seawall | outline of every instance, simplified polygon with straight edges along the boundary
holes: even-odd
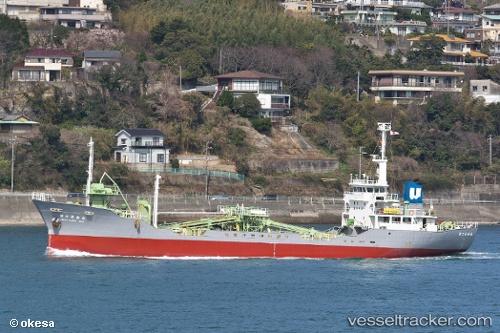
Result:
[[[272,219],[282,222],[301,224],[339,224],[343,203],[340,198],[320,198],[278,197],[278,201],[264,201],[254,197],[230,197],[226,200],[207,200],[203,197],[169,196],[159,196],[158,206],[159,220],[168,222],[194,220],[211,216],[216,212],[218,205],[233,205],[240,204],[268,209]],[[500,201],[431,200],[435,203],[433,207],[441,220],[470,221],[492,224],[500,223]],[[0,193],[0,224],[43,224],[41,217],[32,202],[30,193]],[[56,201],[66,201],[66,194],[51,194]],[[127,199],[132,207],[135,207],[136,195],[126,195]],[[429,208],[430,200],[426,200],[425,207]]]

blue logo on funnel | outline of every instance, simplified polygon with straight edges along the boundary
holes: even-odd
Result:
[[[422,203],[423,201],[422,185],[414,182],[406,182],[405,185],[404,200],[409,202],[412,203]]]

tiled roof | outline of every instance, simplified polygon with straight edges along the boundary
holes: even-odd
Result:
[[[126,132],[132,136],[158,136],[165,137],[165,135],[160,131],[156,129],[138,128],[125,128],[117,134],[115,135],[117,135],[122,132]]]
[[[266,78],[273,79],[283,80],[283,78],[278,76],[273,75],[251,70],[245,70],[243,71],[237,72],[224,74],[216,76],[216,78],[236,78],[257,79],[262,79]]]
[[[495,4],[488,6],[484,7],[483,10],[486,9],[500,9],[500,2],[499,4]]]
[[[484,14],[482,15],[481,16],[481,17],[486,18],[493,21],[500,20],[500,15]]]
[[[423,76],[421,75],[428,76],[455,76],[459,77],[465,75],[465,73],[460,71],[443,71],[411,70],[371,70],[367,73],[370,75],[418,75]]]
[[[38,124],[40,123],[31,120],[27,117],[21,114],[8,114],[4,116],[2,114],[0,117],[0,123],[5,124],[26,124],[33,125]]]
[[[478,13],[478,12],[472,9],[468,9],[453,7],[441,7],[436,9],[438,10],[436,11],[442,11],[446,13]]]
[[[120,51],[102,50],[85,50],[83,54],[84,54],[84,58],[121,58],[122,55]]]
[[[451,43],[455,42],[456,43],[471,43],[468,40],[456,37],[451,37],[445,34],[436,34],[435,36],[441,38],[447,42],[451,42]],[[420,36],[408,39],[408,40],[413,41],[419,41],[421,37],[427,37],[432,36],[428,34],[426,35]]]
[[[75,55],[71,53],[64,50],[39,49],[35,49],[35,50],[29,52],[25,54],[25,57],[34,57],[43,56],[43,57],[47,56],[64,57],[62,56],[69,57],[74,57]]]

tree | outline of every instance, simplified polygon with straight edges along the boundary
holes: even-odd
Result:
[[[243,129],[237,128],[232,127],[228,129],[227,134],[228,143],[235,145],[240,147],[245,145],[246,135],[245,131],[241,130]]]
[[[251,119],[258,115],[259,109],[260,111],[261,106],[259,101],[255,95],[250,93],[247,93],[238,98],[235,99],[234,103],[234,107],[233,111],[242,117]]]
[[[411,49],[407,53],[407,59],[408,63],[418,65],[424,66],[429,65],[439,65],[442,59],[443,49],[446,45],[446,42],[441,38],[437,36],[433,35],[428,35],[426,36],[421,36],[419,40],[414,42]]]
[[[17,18],[11,18],[4,14],[0,14],[0,72],[1,88],[5,87],[6,80],[10,73],[8,67],[16,61],[17,57],[16,53],[20,52],[29,47],[29,37],[26,25]]]
[[[234,95],[232,91],[225,89],[224,89],[219,97],[216,101],[216,105],[219,106],[223,107],[227,107],[231,109],[233,109],[234,103]]]
[[[269,135],[271,131],[272,125],[271,120],[268,118],[261,117],[257,117],[252,120],[252,125],[254,129],[261,133]]]
[[[61,25],[55,25],[52,32],[53,34],[52,38],[56,45],[61,45],[63,40],[67,39],[69,36],[69,28],[66,27]]]
[[[427,114],[427,120],[441,130],[447,131],[452,129],[456,122],[462,119],[462,115],[458,107],[458,101],[449,93],[435,93],[428,101],[425,107]]]

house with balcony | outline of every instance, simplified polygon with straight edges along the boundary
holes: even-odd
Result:
[[[75,67],[74,66],[74,54],[68,52],[63,50],[36,49],[25,54],[23,62],[14,65],[13,68],[11,77],[12,81],[71,81],[75,80],[77,76]]]
[[[235,98],[250,93],[255,95],[261,104],[261,108],[258,115],[277,121],[288,114],[290,109],[290,95],[284,89],[284,78],[251,70],[245,70],[239,72],[224,74],[216,76],[217,82],[217,91],[214,99],[218,98],[223,90],[227,90],[232,92]]]
[[[40,16],[39,14],[39,19],[43,21],[49,21],[56,25],[61,25],[70,28],[102,28],[108,25],[112,20],[112,13],[105,10],[105,6],[101,8],[76,7],[62,6],[44,6],[39,8]]]
[[[470,9],[447,6],[445,7],[441,7],[431,11],[431,18],[433,27],[437,29],[442,28],[451,28],[458,32],[463,33],[467,29],[471,29],[475,27],[479,22],[479,18],[478,13],[474,10]]]
[[[107,7],[102,0],[46,0],[42,2],[33,0],[4,0],[0,2],[0,14],[4,14],[10,17],[15,17],[25,21],[36,21],[43,20],[73,28],[98,28],[102,27],[112,20],[111,12],[107,11]]]
[[[334,15],[338,15],[340,9],[345,7],[342,0],[300,0],[281,0],[280,5],[284,7],[285,11],[290,12],[294,14],[310,15],[318,18],[325,19],[329,16]]]
[[[429,71],[425,70],[421,71],[409,70],[374,70],[367,73],[372,76],[371,90],[375,95],[377,100],[387,100],[391,101],[395,104],[407,104],[411,102],[423,102],[435,92],[460,93],[462,90],[462,82],[465,75],[464,72],[452,71]]]
[[[443,39],[446,43],[443,49],[443,54],[441,62],[442,64],[463,65],[461,66],[471,65],[473,66],[485,64],[489,56],[474,49],[477,45],[469,40],[460,38],[454,36],[443,34],[435,34],[435,36]],[[422,36],[407,39],[412,43],[416,41],[419,41]],[[428,34],[423,36],[429,36]]]
[[[144,171],[157,169],[163,167],[170,163],[170,149],[165,145],[164,141],[165,135],[160,131],[156,129],[138,128],[127,128],[120,131],[115,135],[117,139],[117,145],[114,151],[114,158],[117,163],[126,163],[130,168]]]
[[[500,60],[500,4],[495,4],[483,8],[483,14],[481,15],[482,21],[483,37],[483,41],[490,41],[490,48],[489,52],[495,59],[495,63]]]

